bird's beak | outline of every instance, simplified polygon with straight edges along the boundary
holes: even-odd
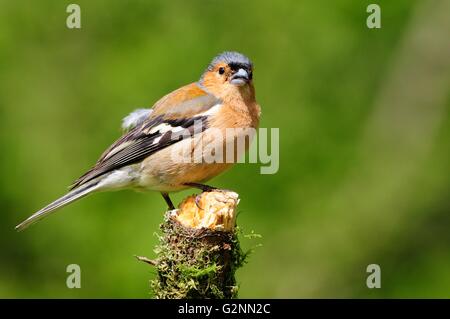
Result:
[[[244,69],[240,68],[237,72],[232,75],[231,78],[230,83],[237,86],[241,86],[249,82],[249,76],[248,72]]]

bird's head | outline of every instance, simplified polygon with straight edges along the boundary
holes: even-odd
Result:
[[[214,58],[209,65],[201,77],[199,82],[209,91],[220,97],[225,94],[229,94],[238,93],[247,95],[248,94],[254,94],[253,83],[253,65],[249,58],[242,54],[237,52],[223,52]]]

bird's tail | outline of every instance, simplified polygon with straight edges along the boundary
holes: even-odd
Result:
[[[70,191],[70,192],[51,203],[32,215],[14,228],[19,231],[20,231],[26,228],[32,224],[46,217],[58,209],[63,207],[67,205],[72,202],[84,197],[91,193],[99,189],[99,184],[98,180],[93,180],[91,182],[76,188]]]

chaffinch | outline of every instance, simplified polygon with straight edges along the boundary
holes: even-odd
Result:
[[[256,129],[259,123],[260,108],[255,99],[255,92],[253,84],[253,64],[247,57],[237,52],[224,52],[213,59],[198,81],[182,87],[161,98],[151,109],[139,109],[124,118],[122,127],[127,131],[102,154],[97,163],[74,183],[68,193],[40,210],[18,225],[16,229],[20,230],[45,217],[54,211],[72,202],[95,192],[130,188],[138,190],[160,191],[170,209],[175,209],[167,193],[192,187],[207,191],[213,188],[202,183],[221,173],[235,161],[204,161],[205,145],[218,149],[231,142],[217,137],[216,131],[224,133],[228,129],[244,129],[232,131],[231,143],[245,135],[245,129]],[[179,160],[174,154],[181,153],[191,156],[189,160]]]

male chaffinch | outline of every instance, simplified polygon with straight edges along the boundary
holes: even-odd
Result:
[[[151,109],[138,109],[123,119],[123,127],[128,131],[105,151],[95,165],[75,182],[68,193],[40,210],[18,225],[16,229],[20,230],[45,217],[54,211],[72,202],[95,192],[128,188],[139,190],[151,190],[161,192],[170,209],[175,209],[167,193],[192,187],[207,191],[213,188],[202,183],[219,174],[233,164],[229,161],[211,161],[199,160],[183,161],[175,160],[173,154],[187,149],[188,153],[203,156],[205,143],[213,147],[225,145],[223,139],[214,138],[213,130],[224,132],[228,128],[245,129],[234,131],[233,142],[242,137],[246,129],[256,129],[259,123],[260,108],[255,99],[255,92],[253,84],[253,64],[245,55],[235,52],[224,52],[213,59],[198,81],[182,87],[161,98]],[[186,131],[189,134],[178,134]],[[195,128],[200,123],[200,129]]]

